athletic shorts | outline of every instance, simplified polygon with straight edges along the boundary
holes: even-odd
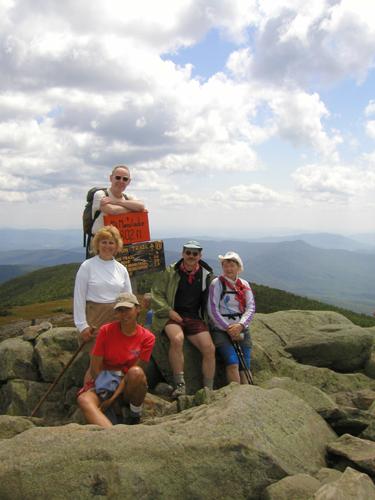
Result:
[[[205,322],[199,319],[195,319],[186,317],[183,317],[183,323],[179,323],[170,319],[167,323],[166,326],[171,324],[180,326],[185,336],[190,336],[198,334],[205,331],[209,331],[207,326]]]
[[[222,345],[217,347],[217,351],[224,362],[225,366],[232,365],[238,365],[240,371],[243,371],[243,367],[236,352],[235,348],[231,345]],[[250,365],[251,349],[250,347],[241,342],[239,344],[243,354],[243,358],[245,363],[246,368],[250,369]]]

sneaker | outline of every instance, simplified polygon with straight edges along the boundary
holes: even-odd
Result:
[[[186,387],[184,383],[178,383],[173,391],[171,396],[176,399],[180,396],[182,396],[186,395]]]

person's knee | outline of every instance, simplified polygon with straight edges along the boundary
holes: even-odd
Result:
[[[84,393],[79,396],[78,395],[77,402],[79,407],[84,410],[85,409],[89,408],[92,404],[92,401],[87,397],[87,393]]]
[[[128,371],[126,376],[128,382],[133,384],[133,383],[137,385],[140,384],[146,384],[146,376],[144,370],[139,366],[132,366]]]
[[[213,343],[211,342],[206,342],[206,343],[202,345],[201,351],[202,355],[206,356],[207,357],[215,357],[215,347]]]
[[[171,338],[170,339],[170,344],[172,348],[182,350],[184,342],[184,336],[182,332],[178,333],[177,333]]]

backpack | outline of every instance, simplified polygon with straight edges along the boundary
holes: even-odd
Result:
[[[86,258],[90,257],[89,256],[90,250],[90,243],[92,236],[92,228],[95,221],[99,216],[101,212],[98,209],[92,217],[92,210],[93,200],[94,196],[97,191],[104,191],[105,195],[109,197],[108,188],[94,187],[87,192],[86,199],[86,204],[83,213],[82,217],[83,227],[83,247],[86,247]],[[129,199],[127,195],[123,192],[123,196],[125,200]]]
[[[107,188],[93,187],[87,193],[86,200],[86,204],[83,213],[82,217],[83,227],[83,247],[89,248],[90,242],[92,235],[92,228],[95,221],[100,215],[100,210],[97,210],[94,215],[94,218],[92,215],[92,207],[94,194],[99,190],[104,191],[105,195],[108,196],[108,192]]]

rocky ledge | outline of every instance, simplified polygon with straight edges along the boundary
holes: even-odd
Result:
[[[0,342],[1,365],[0,370],[0,498],[8,499],[120,498],[167,498],[320,499],[375,499],[375,431],[374,328],[362,329],[335,312],[287,311],[265,315],[257,314],[252,327],[253,345],[252,368],[256,386],[223,385],[223,372],[219,364],[215,391],[198,390],[200,385],[199,354],[189,345],[185,346],[189,395],[173,403],[154,394],[147,395],[144,423],[137,426],[118,425],[108,431],[84,424],[75,404],[75,393],[80,384],[87,360],[84,355],[79,357],[42,407],[37,418],[29,418],[32,409],[77,348],[77,336],[74,328],[54,328],[48,324],[23,330],[22,334]],[[161,388],[160,379],[170,382],[167,360],[167,340],[161,337],[157,343],[149,375],[152,393]]]

